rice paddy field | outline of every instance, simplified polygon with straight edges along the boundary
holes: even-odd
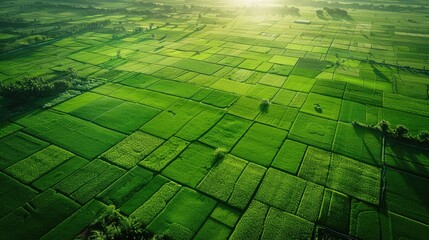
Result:
[[[101,79],[102,83],[66,100],[43,106],[11,107],[5,97],[0,97],[0,239],[69,239],[82,238],[88,226],[113,205],[121,215],[142,223],[148,231],[178,239],[429,239],[429,148],[399,140],[374,129],[355,125],[374,126],[382,120],[388,121],[392,128],[403,124],[413,136],[429,129],[429,9],[426,1],[381,0],[377,1],[227,1],[183,0],[147,1],[19,1],[0,1],[0,83],[12,84],[26,77],[54,78],[58,73],[73,68],[81,78]],[[345,9],[347,16],[329,14],[331,8]]]

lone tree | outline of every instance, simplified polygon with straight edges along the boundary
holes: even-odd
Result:
[[[270,100],[268,99],[262,99],[259,106],[260,110],[265,113],[268,112],[269,107],[270,103]]]
[[[408,135],[409,129],[402,125],[397,125],[397,126],[394,132],[394,136],[400,138],[406,137],[407,133]]]
[[[377,126],[383,134],[383,135],[387,135],[391,130],[390,129],[390,124],[389,122],[385,120],[381,120],[378,124]]]

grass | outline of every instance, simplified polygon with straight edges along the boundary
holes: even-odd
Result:
[[[181,183],[192,187],[196,187],[199,183],[209,171],[209,170],[214,164],[216,160],[214,159],[212,154],[213,150],[209,147],[206,146],[199,143],[193,143],[188,146],[177,158],[162,171],[162,174]]]
[[[137,131],[132,134],[104,153],[101,158],[116,165],[120,166],[127,169],[130,169],[135,166],[165,141],[159,138],[145,133],[140,131]]]
[[[236,117],[232,115],[227,114],[212,128],[204,135],[200,139],[200,141],[207,144],[217,148],[224,148],[229,151],[234,145],[246,131],[250,127],[251,123],[250,121]]]
[[[253,124],[250,128],[233,149],[231,153],[237,156],[248,160],[266,167],[270,166],[273,159],[280,147],[288,132],[281,130],[272,127],[260,124]]]
[[[215,201],[189,188],[182,188],[166,207],[162,213],[155,218],[148,226],[148,229],[156,233],[169,235],[180,236],[183,234],[186,236],[192,237],[204,223],[207,218],[215,207]]]
[[[269,168],[267,172],[255,197],[257,200],[284,211],[294,214],[297,210],[299,206],[301,198],[305,190],[306,185],[306,181],[302,179],[297,177],[280,171],[272,168]]]
[[[273,161],[272,166],[289,173],[296,175],[300,166],[305,152],[307,147],[306,145],[292,140],[287,139],[283,144]]]
[[[247,162],[237,158],[230,156],[224,157],[215,159],[219,160],[219,161],[199,184],[197,188],[202,191],[212,196],[225,202],[229,199],[233,191],[237,181],[247,164]]]
[[[298,141],[321,148],[330,150],[334,138],[336,126],[336,122],[326,119],[317,117],[303,113],[299,113],[292,127],[289,137],[294,140]]]
[[[176,158],[190,143],[179,138],[173,137],[166,141],[154,151],[149,155],[139,162],[139,165],[158,172],[165,168],[168,164]]]
[[[25,126],[25,131],[45,140],[53,143],[63,148],[86,158],[92,159],[106,150],[121,140],[124,136],[121,134],[86,121],[67,115],[51,111],[45,111],[38,114],[19,119],[19,123]],[[71,128],[68,126],[74,126]]]

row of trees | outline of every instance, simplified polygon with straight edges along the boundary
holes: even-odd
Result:
[[[40,76],[34,77],[25,77],[22,80],[7,84],[3,83],[0,83],[0,95],[15,104],[20,104],[29,102],[34,100],[48,97],[58,95],[69,90],[82,91],[86,91],[103,83],[97,79],[80,78],[76,70],[70,67],[66,71],[58,73],[58,76],[52,79],[47,80]]]
[[[415,144],[420,145],[424,147],[429,147],[429,131],[422,131],[415,135],[411,135],[408,128],[403,125],[397,125],[394,129],[389,122],[385,120],[381,120],[378,124],[368,124],[355,121],[352,122],[353,125],[359,127],[364,127],[369,128],[375,130],[379,132],[386,137],[390,137],[403,142]]]

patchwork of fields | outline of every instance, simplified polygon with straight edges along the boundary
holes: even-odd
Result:
[[[82,77],[105,78],[106,83],[50,108],[37,109],[17,115],[3,105],[0,112],[5,120],[0,123],[0,239],[73,239],[112,204],[125,216],[131,216],[144,223],[151,232],[170,235],[175,239],[317,239],[320,229],[327,229],[338,237],[346,235],[360,239],[427,239],[429,235],[429,151],[397,141],[370,129],[353,126],[354,121],[371,124],[386,120],[393,126],[404,124],[412,135],[429,129],[429,44],[429,10],[423,8],[416,12],[349,9],[351,20],[322,19],[316,15],[317,7],[299,7],[301,16],[273,15],[248,16],[243,8],[224,13],[176,12],[166,19],[148,19],[119,14],[82,16],[77,12],[58,14],[76,21],[87,18],[148,27],[151,22],[156,28],[116,39],[102,30],[84,32],[33,47],[0,55],[0,82],[15,82],[25,76],[51,76],[72,66]],[[53,21],[55,15],[37,9],[20,14],[25,18],[50,17],[40,21]],[[227,152],[224,158],[215,157],[216,148]],[[311,20],[310,24],[294,23],[297,18]],[[271,102],[265,110],[260,106],[263,98]],[[105,8],[114,3],[98,3]],[[0,32],[0,39],[11,37]]]

